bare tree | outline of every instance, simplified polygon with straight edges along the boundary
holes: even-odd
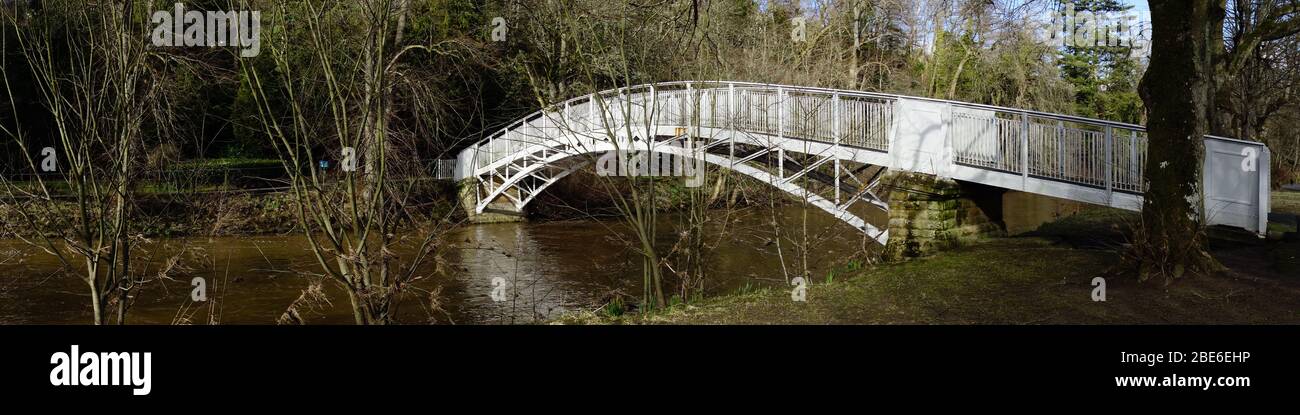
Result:
[[[321,272],[347,292],[356,324],[387,324],[393,322],[401,298],[412,282],[421,277],[421,266],[436,257],[440,231],[451,224],[448,218],[429,218],[410,205],[416,184],[423,182],[417,173],[394,166],[403,156],[395,150],[394,138],[403,132],[391,122],[404,57],[416,53],[442,53],[446,43],[418,43],[402,34],[407,2],[398,0],[369,0],[356,3],[308,1],[293,5],[279,4],[276,17],[283,18],[293,13],[300,27],[285,19],[276,22],[288,28],[270,42],[269,55],[274,62],[276,89],[269,88],[262,74],[246,62],[241,62],[258,104],[263,130],[274,143],[291,184],[299,224]],[[337,176],[313,167],[317,155],[330,154],[341,161]],[[289,104],[285,114],[271,103],[282,96]],[[295,60],[297,51],[305,51],[305,60]]]
[[[133,228],[134,187],[144,126],[153,111],[159,86],[158,73],[151,68],[150,58],[156,55],[145,43],[149,39],[144,10],[131,0],[117,5],[88,6],[78,1],[46,1],[39,13],[20,7],[0,10],[7,26],[4,45],[15,45],[25,59],[25,64],[0,63],[0,68],[13,115],[37,109],[19,108],[14,102],[16,70],[28,71],[39,92],[39,101],[53,122],[49,137],[35,133],[15,116],[11,125],[0,126],[4,135],[20,149],[28,181],[18,182],[2,179],[5,201],[16,206],[29,233],[21,236],[24,241],[59,259],[67,273],[77,275],[87,284],[95,324],[124,323],[133,293],[146,279],[133,274],[134,250],[141,240]]]
[[[1215,103],[1219,114],[1215,116],[1212,128],[1215,133],[1245,140],[1257,140],[1263,136],[1267,120],[1297,100],[1295,89],[1300,86],[1300,35],[1300,7],[1293,1],[1231,0],[1227,5],[1224,23],[1225,41],[1217,59]]]

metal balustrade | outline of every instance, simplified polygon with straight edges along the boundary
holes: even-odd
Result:
[[[783,163],[787,152],[801,152],[820,158],[851,159],[893,169],[902,168],[1052,196],[1131,209],[1140,207],[1147,142],[1144,126],[1003,107],[857,91],[755,83],[690,81],[650,84],[610,90],[575,98],[532,114],[504,128],[462,152],[456,178],[480,178],[493,198],[518,180],[517,174],[532,174],[535,165],[564,154],[580,152],[576,147],[637,137],[644,140],[670,129],[678,134],[691,129],[736,132],[722,138],[734,148],[737,142],[771,148]],[[1238,203],[1249,203],[1266,214],[1267,191]],[[1257,147],[1267,156],[1267,149],[1260,144],[1208,137],[1237,147]],[[772,173],[785,180],[784,167]],[[816,152],[806,149],[813,144],[821,146]],[[730,154],[730,162],[735,168],[736,154]],[[838,181],[839,162],[834,167]]]
[[[1104,124],[1017,114],[1014,110],[1002,111],[990,110],[964,111],[958,105],[951,116],[951,129],[947,133],[953,144],[954,162],[970,166],[1014,173],[1026,173],[1031,176],[1069,183],[1133,193],[1142,193],[1141,178],[1146,155],[1145,134],[1141,127],[1117,124]]]
[[[786,139],[799,139],[888,152],[895,109],[893,103],[902,96],[854,91],[839,91],[816,88],[725,82],[676,82],[625,88],[577,98],[562,104],[564,122],[556,123],[556,113],[539,111],[476,144],[476,169],[483,169],[532,145],[542,145],[559,134],[607,129],[617,131],[627,127],[627,119],[655,126],[699,126],[711,128],[731,128]],[[965,165],[1015,173],[1025,173],[1037,177],[1095,187],[1109,186],[1119,191],[1139,193],[1145,157],[1145,134],[1141,126],[950,101],[953,110],[948,114],[954,161]],[[598,100],[605,103],[605,108],[594,108]],[[1027,147],[1027,158],[1023,158],[1021,149]]]
[[[440,159],[434,161],[433,168],[433,175],[435,179],[446,180],[454,179],[456,172],[456,167],[457,160],[453,159]]]

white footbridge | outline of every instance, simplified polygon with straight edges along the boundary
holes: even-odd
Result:
[[[1147,137],[1143,126],[996,106],[857,91],[725,81],[692,81],[639,85],[577,97],[529,115],[460,152],[454,167],[455,180],[473,180],[476,213],[504,206],[519,213],[546,188],[610,151],[649,151],[700,160],[770,184],[808,202],[885,243],[889,233],[866,221],[861,207],[889,208],[878,195],[882,173],[887,170],[923,173],[1007,189],[1129,210],[1141,210]],[[1261,235],[1265,233],[1269,206],[1269,151],[1263,144],[1207,135],[1205,145],[1203,189],[1207,223],[1245,229]]]

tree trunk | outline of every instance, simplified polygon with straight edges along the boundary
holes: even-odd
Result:
[[[89,286],[91,299],[93,323],[95,325],[103,325],[106,323],[104,317],[104,305],[101,303],[103,298],[98,287],[93,279],[87,280]]]
[[[1153,34],[1150,66],[1142,80],[1140,90],[1148,115],[1148,157],[1146,166],[1147,186],[1142,214],[1142,230],[1135,238],[1134,254],[1140,266],[1140,280],[1162,275],[1167,279],[1179,277],[1189,272],[1202,272],[1213,268],[1214,263],[1204,249],[1205,242],[1200,220],[1202,159],[1204,151],[1203,136],[1208,133],[1214,68],[1213,55],[1215,42],[1221,42],[1220,34],[1214,31],[1215,13],[1221,13],[1220,0],[1151,0]]]

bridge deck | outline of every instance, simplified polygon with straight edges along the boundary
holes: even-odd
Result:
[[[1143,126],[1055,114],[951,101],[832,89],[734,82],[673,82],[616,89],[576,98],[521,119],[458,154],[455,179],[477,178],[480,184],[478,209],[503,196],[522,209],[536,193],[581,166],[559,165],[568,158],[616,149],[668,151],[655,137],[692,137],[693,157],[735,169],[751,161],[733,153],[737,145],[777,153],[780,164],[796,155],[835,181],[833,195],[802,193],[831,213],[863,229],[885,235],[848,212],[855,195],[841,195],[842,164],[849,163],[929,174],[1065,199],[1132,210],[1141,209],[1147,137]],[[1204,193],[1208,224],[1239,227],[1263,235],[1267,224],[1269,151],[1263,144],[1209,136],[1205,137]],[[744,173],[777,184],[789,184],[785,167],[759,166]],[[878,201],[864,183],[865,200]],[[726,146],[727,155],[715,150]]]

